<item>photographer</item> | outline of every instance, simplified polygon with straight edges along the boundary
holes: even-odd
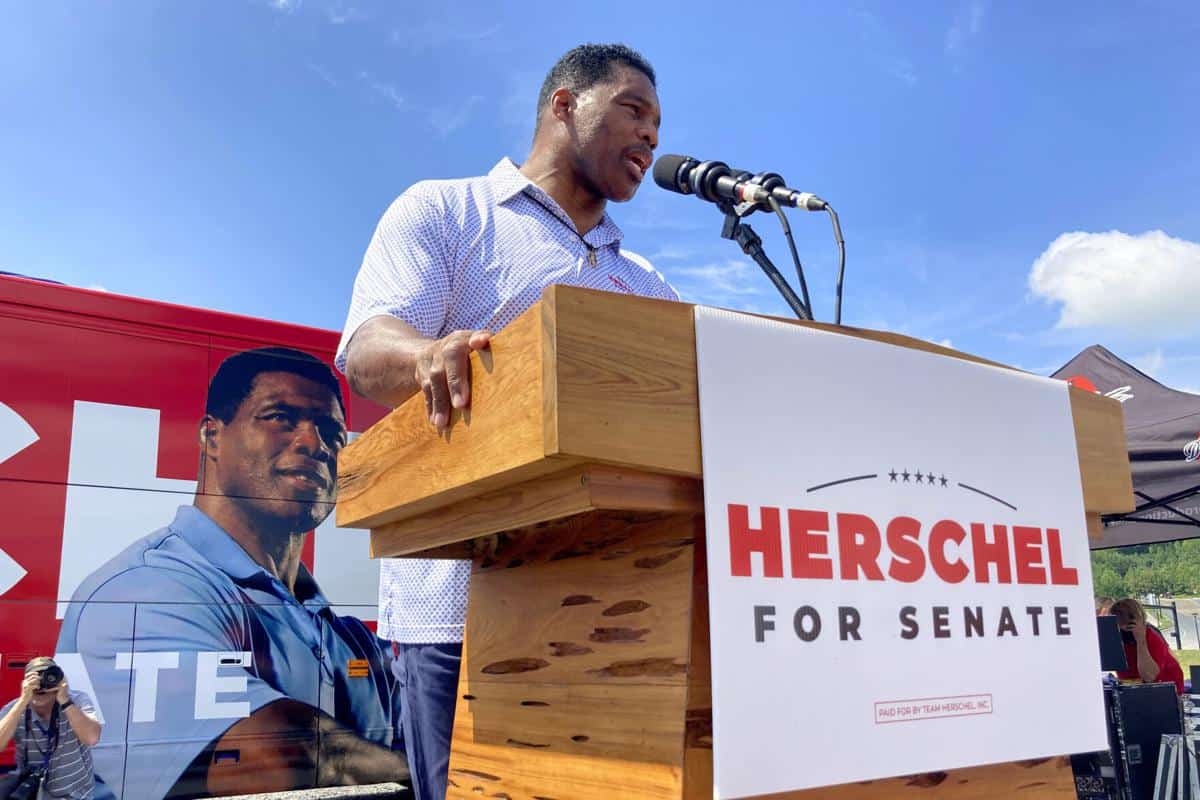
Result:
[[[0,750],[15,739],[17,774],[0,785],[0,797],[17,797],[17,787],[37,784],[29,778],[31,774],[41,770],[41,795],[72,800],[90,800],[95,795],[91,748],[99,741],[102,727],[96,717],[91,698],[85,692],[71,691],[62,669],[49,657],[38,657],[27,663],[20,697],[8,703],[0,712]],[[31,798],[38,795],[35,787],[30,794],[22,795]]]
[[[1171,652],[1163,635],[1153,626],[1148,624],[1145,609],[1135,598],[1125,598],[1113,603],[1111,613],[1118,618],[1118,623],[1122,633],[1128,669],[1116,673],[1119,680],[1140,680],[1146,683],[1159,682],[1175,683],[1177,694],[1184,694],[1183,673],[1181,666]]]

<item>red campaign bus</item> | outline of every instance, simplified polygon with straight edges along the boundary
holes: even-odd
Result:
[[[366,531],[336,529],[331,513],[305,537],[301,559],[329,606],[297,605],[285,596],[261,618],[255,616],[270,587],[247,578],[232,600],[198,600],[187,592],[208,590],[191,574],[176,592],[171,570],[128,570],[120,560],[141,559],[163,543],[145,541],[193,504],[202,457],[200,432],[210,382],[225,358],[260,348],[288,348],[331,366],[338,339],[336,332],[138,299],[18,277],[0,276],[0,503],[6,518],[0,529],[0,704],[18,698],[26,664],[35,656],[54,655],[71,687],[93,697],[105,727],[94,753],[98,797],[125,797],[131,800],[238,793],[362,781],[321,761],[330,742],[349,741],[338,756],[402,751],[391,701],[390,644],[374,640],[379,564],[370,558]],[[353,395],[334,370],[340,388],[347,437],[365,429],[387,412]],[[313,630],[311,664],[296,656],[269,620],[286,612]],[[205,619],[229,619],[228,641],[183,635],[199,604],[231,606],[207,610]],[[268,719],[263,707],[291,708],[288,725],[238,726],[249,718]],[[296,692],[282,684],[312,672],[313,691]],[[352,650],[329,651],[333,627]],[[301,486],[320,479],[303,475],[289,478]],[[371,714],[355,698],[370,693]],[[3,765],[13,765],[12,745],[3,754]],[[245,553],[225,548],[228,558],[246,558]]]

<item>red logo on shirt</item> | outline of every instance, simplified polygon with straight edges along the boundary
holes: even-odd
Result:
[[[626,293],[632,294],[634,293],[632,288],[620,278],[613,274],[609,274],[608,277],[610,281],[620,289]]]

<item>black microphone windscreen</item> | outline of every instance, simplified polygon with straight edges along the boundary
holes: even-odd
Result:
[[[682,188],[679,183],[678,176],[680,168],[685,162],[695,161],[689,157],[670,154],[659,156],[655,161],[653,171],[653,178],[656,184],[665,189],[676,192],[681,192]]]

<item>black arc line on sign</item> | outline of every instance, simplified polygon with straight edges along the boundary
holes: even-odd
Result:
[[[974,487],[962,483],[958,483],[958,486],[965,489],[986,497],[1009,508],[1014,511],[1018,510],[1016,506],[1009,503],[995,496]]]
[[[877,474],[864,475],[845,478],[829,482],[811,487],[806,490],[809,493],[833,486],[852,482],[876,478]]]

